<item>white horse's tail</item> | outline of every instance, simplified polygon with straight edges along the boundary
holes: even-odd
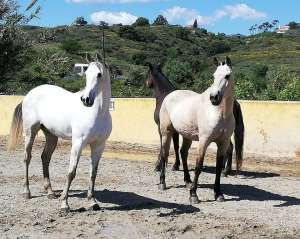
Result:
[[[11,151],[16,149],[16,146],[19,142],[22,136],[23,128],[22,106],[22,102],[16,106],[16,107],[14,111],[11,127],[9,136],[8,140],[8,144],[7,147],[8,151]]]

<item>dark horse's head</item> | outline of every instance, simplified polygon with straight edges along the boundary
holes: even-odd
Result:
[[[162,75],[161,65],[155,66],[150,63],[149,64],[149,74],[148,78],[146,82],[146,84],[149,88],[153,88],[156,82],[156,79],[161,75]]]
[[[176,89],[174,85],[168,79],[164,74],[162,71],[162,65],[152,65],[150,62],[149,65],[149,74],[146,84],[149,88],[155,88],[155,91],[157,91],[161,93],[168,93]]]

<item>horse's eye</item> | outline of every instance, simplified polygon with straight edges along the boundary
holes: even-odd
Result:
[[[230,76],[231,75],[226,75],[225,78],[227,80],[229,80]]]
[[[102,77],[102,73],[98,73],[98,76],[96,77],[101,78]]]

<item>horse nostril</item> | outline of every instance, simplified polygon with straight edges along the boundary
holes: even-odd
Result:
[[[90,98],[88,96],[86,99],[86,103],[89,104],[90,100]]]

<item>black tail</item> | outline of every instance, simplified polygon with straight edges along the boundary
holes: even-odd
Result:
[[[235,146],[236,158],[237,170],[238,170],[242,167],[243,157],[244,136],[244,126],[243,117],[240,105],[237,101],[236,99],[234,102],[233,113],[235,118],[236,126],[235,124],[234,136]]]

